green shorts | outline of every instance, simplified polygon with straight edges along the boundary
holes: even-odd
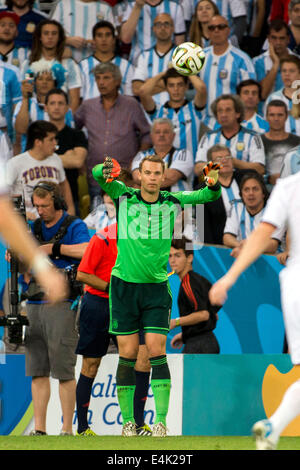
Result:
[[[110,289],[110,322],[109,333],[116,335],[128,335],[138,333],[141,329],[145,333],[149,332],[167,335],[169,331],[169,327],[172,303],[172,296],[168,280],[161,283],[135,283],[127,282],[115,276],[111,276]]]

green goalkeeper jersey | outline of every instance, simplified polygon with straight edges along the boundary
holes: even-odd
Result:
[[[213,201],[219,198],[221,194],[221,188],[219,184],[212,189],[208,187],[195,191],[185,191],[171,193],[167,191],[160,191],[157,202],[147,203],[141,196],[141,190],[129,187],[117,180],[107,183],[102,174],[103,164],[99,164],[92,169],[93,177],[113,201],[116,208],[117,227],[117,241],[118,253],[116,263],[112,270],[112,274],[125,281],[136,283],[159,283],[167,280],[167,267],[175,221],[178,214],[186,205],[195,205]]]

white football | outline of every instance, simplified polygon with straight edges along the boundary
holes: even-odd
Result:
[[[203,66],[205,61],[205,54],[202,48],[198,45],[194,43],[190,42],[186,42],[177,46],[174,51],[172,57],[172,65],[175,70],[179,73],[186,76],[191,75],[195,75],[199,73]]]

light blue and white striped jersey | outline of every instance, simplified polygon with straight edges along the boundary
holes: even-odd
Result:
[[[229,217],[227,218],[224,229],[224,234],[226,233],[234,235],[238,241],[245,240],[257,227],[260,223],[262,219],[264,213],[265,207],[258,213],[253,216],[248,211],[242,201],[237,206],[235,211],[232,211]],[[284,235],[285,229],[276,229],[272,235],[272,238],[278,240],[280,243]]]
[[[93,56],[87,58],[82,60],[79,64],[82,80],[82,84],[81,95],[84,100],[94,98],[100,95],[95,79],[93,72],[95,66],[102,63],[100,60]],[[123,94],[133,96],[132,87],[132,81],[134,73],[134,68],[132,64],[128,61],[120,56],[116,56],[110,61],[114,64],[119,67],[122,76],[122,80],[120,89],[120,93]]]
[[[111,22],[115,27],[115,21],[112,8],[107,2],[100,1],[86,2],[82,2],[79,0],[60,0],[55,9],[52,18],[58,21],[64,28],[67,36],[78,36],[90,40],[92,39],[92,28],[98,21],[105,20]],[[92,54],[92,46],[82,49],[78,49],[72,48],[72,54],[74,59],[78,62]]]
[[[174,35],[185,34],[186,28],[185,26],[184,11],[182,6],[179,2],[171,0],[163,0],[156,6],[152,6],[146,3],[142,8],[137,26],[136,32],[132,39],[131,45],[130,60],[135,66],[136,60],[141,51],[147,50],[155,45],[156,39],[152,30],[153,23],[156,16],[161,13],[169,13],[174,22]],[[127,21],[131,13],[134,3],[135,2],[129,1],[124,15],[123,22]]]
[[[0,60],[1,60],[6,63],[14,66],[18,68],[20,68],[24,61],[28,58],[31,51],[29,48],[21,47],[14,47],[13,49],[8,52],[5,56],[0,54]]]
[[[192,191],[193,187],[193,179],[194,175],[193,171],[194,167],[194,160],[191,153],[184,149],[176,149],[173,147],[169,153],[163,159],[167,168],[174,169],[179,171],[183,174],[183,178],[179,179],[175,184],[171,186],[170,191],[174,192],[177,191]],[[134,158],[131,165],[131,171],[137,170],[140,163],[146,155],[155,155],[156,153],[155,148],[152,148],[145,151],[140,151]]]
[[[13,157],[13,149],[11,141],[7,133],[1,130],[0,131],[0,161],[2,162],[6,162]]]
[[[273,62],[271,58],[268,50],[267,50],[258,56],[253,58],[253,63],[257,77],[257,81],[261,82],[271,70],[273,66]],[[277,73],[275,81],[272,89],[270,93],[271,94],[276,91],[281,89],[284,85],[281,77],[280,68]],[[259,114],[263,114],[264,101],[260,101],[258,110]],[[289,49],[287,49],[288,54],[293,54],[293,52]]]
[[[265,155],[264,146],[260,135],[241,126],[239,132],[229,139],[226,138],[223,133],[221,128],[216,130],[205,133],[202,137],[199,144],[196,157],[196,163],[201,162],[207,162],[207,150],[215,144],[223,144],[230,148],[232,157],[248,162],[259,163],[265,166]]]
[[[284,87],[282,87],[282,88],[270,94],[267,98],[265,102],[264,109],[264,115],[266,116],[267,105],[273,100],[279,100],[283,101],[286,105],[289,112],[292,108],[292,104],[293,104],[291,99],[287,97],[284,93]]]
[[[139,55],[137,59],[137,63],[134,71],[133,82],[135,80],[144,82],[148,79],[168,69],[168,66],[171,61],[173,52],[176,46],[174,44],[169,51],[162,55],[157,51],[156,46],[144,51]],[[167,92],[162,92],[152,96],[154,100],[157,105],[162,105],[168,100],[169,96]]]
[[[66,92],[71,89],[78,88],[82,87],[81,74],[79,66],[76,61],[71,58],[66,58],[61,61],[61,65],[63,66],[66,71],[66,77],[64,85],[61,88]],[[29,60],[26,60],[21,67],[21,77],[23,81],[26,73],[30,67]],[[47,61],[49,64],[49,70],[56,60],[53,59]]]
[[[95,231],[101,230],[108,226],[117,222],[116,217],[109,217],[105,204],[99,204],[99,205],[95,207],[95,209],[90,212],[84,220],[84,221],[88,228],[95,229],[97,230]]]
[[[22,100],[22,96],[20,80],[20,75],[19,71],[15,66],[1,62],[0,63],[0,84],[3,86],[0,86],[0,128],[7,127],[7,131],[10,138],[12,141],[14,138],[14,131],[12,122],[13,108],[17,102]]]
[[[237,181],[233,178],[231,183],[229,187],[224,186],[221,184],[222,191],[221,195],[223,202],[227,218],[231,215],[231,214],[233,210],[237,210],[237,207],[240,202],[242,202],[240,195],[239,185],[238,185]]]
[[[268,122],[258,114],[254,112],[254,114],[249,120],[245,120],[241,122],[242,126],[250,130],[252,130],[260,134],[265,134],[263,133],[268,132],[270,127]]]
[[[174,127],[175,137],[173,143],[174,147],[181,149],[187,149],[192,155],[195,160],[198,145],[200,125],[203,117],[202,112],[196,108],[193,101],[188,101],[176,111],[174,108],[169,107],[168,102],[161,106],[156,108],[154,112],[148,115],[152,121],[155,119],[163,117],[170,119],[172,122]]]
[[[43,104],[39,103],[35,97],[29,98],[28,106],[29,108],[29,124],[38,120],[42,120],[49,121],[49,115],[45,110]],[[75,128],[75,123],[72,111],[73,110],[69,109],[66,114],[65,119],[65,123],[70,127]],[[15,126],[16,119],[21,107],[22,103],[23,102],[19,101],[16,106],[13,115],[13,125]],[[21,135],[21,151],[25,153],[27,139],[26,134]]]
[[[269,95],[266,101],[265,100],[264,112],[266,116],[267,105],[273,100],[279,100],[283,101],[286,105],[289,113],[291,110],[293,105],[292,100],[287,97],[284,93],[284,88],[280,88],[282,89],[276,91]],[[286,121],[285,126],[285,130],[286,132],[294,134],[300,136],[300,119],[298,118],[299,119],[294,118],[291,114],[289,114]]]
[[[232,19],[241,16],[247,16],[247,12],[245,2],[240,0],[213,0],[214,2],[217,6],[219,10],[221,16],[227,18],[230,27],[231,27],[233,23]]]
[[[284,159],[280,174],[280,178],[284,178],[291,175],[298,173],[300,170],[300,145],[288,151]]]
[[[225,53],[221,55],[215,55],[213,51],[213,46],[208,47],[204,51],[206,55],[206,59],[204,65],[199,74],[200,78],[204,81],[207,88],[207,97],[206,114],[213,115],[210,107],[213,101],[222,94],[235,94],[237,85],[242,81],[248,79],[255,79],[256,77],[255,71],[250,57],[245,53],[239,49],[229,44],[229,45]]]

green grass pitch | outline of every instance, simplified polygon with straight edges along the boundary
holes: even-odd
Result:
[[[123,451],[134,450],[138,451],[145,450],[150,451],[169,450],[173,451],[212,450],[230,450],[244,451],[255,450],[255,446],[254,439],[249,436],[178,436],[162,438],[140,437],[126,438],[119,436],[93,436],[87,437],[65,436],[0,436],[0,450],[102,450]],[[279,443],[278,450],[300,450],[300,437],[282,437]]]

